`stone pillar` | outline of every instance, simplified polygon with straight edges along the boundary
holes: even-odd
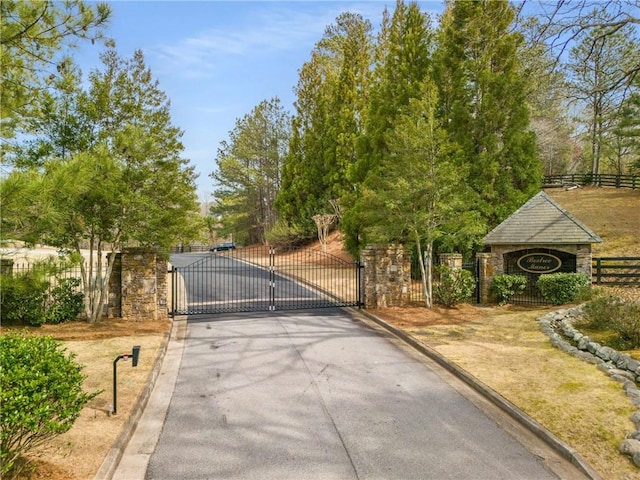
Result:
[[[169,296],[168,289],[168,263],[166,259],[160,258],[156,258],[156,263],[157,299],[157,319],[164,319],[168,318],[168,308],[169,310],[168,301]]]
[[[109,280],[109,301],[108,316],[138,321],[163,319],[167,317],[167,305],[168,289],[166,277],[167,267],[166,261],[157,259],[156,251],[146,248],[126,248],[116,256],[111,276]]]
[[[109,281],[108,290],[108,301],[107,314],[108,318],[118,318],[122,317],[122,311],[121,307],[122,303],[122,253],[114,253],[107,254],[115,257]]]
[[[452,269],[458,270],[462,269],[463,259],[462,254],[450,253],[444,253],[439,255],[440,261],[440,265],[445,265]]]
[[[587,275],[589,279],[592,279],[592,264],[593,260],[592,255],[592,244],[586,244],[584,245],[577,245],[576,252],[576,273],[583,273]]]
[[[364,267],[364,300],[365,308],[380,308],[408,305],[410,281],[410,263],[405,259],[403,247],[394,245],[386,247],[375,245],[369,245],[362,251],[361,260]]]
[[[476,258],[478,262],[478,271],[480,295],[480,304],[487,304],[492,303],[492,295],[490,290],[492,279],[496,274],[495,267],[491,261],[493,256],[491,253],[477,253]]]

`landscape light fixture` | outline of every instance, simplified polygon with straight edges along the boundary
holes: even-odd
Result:
[[[137,367],[140,351],[140,346],[133,346],[131,354],[122,354],[117,356],[113,363],[113,402],[111,412],[111,414],[117,414],[117,362],[121,359],[127,361],[130,357],[132,360],[132,367]]]

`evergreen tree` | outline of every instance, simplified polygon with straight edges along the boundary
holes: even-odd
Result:
[[[21,0],[3,0],[0,4],[0,17],[2,21],[0,32],[0,112],[0,138],[13,138],[17,129],[25,128],[22,122],[33,114],[32,109],[37,103],[42,89],[52,77],[54,80],[66,60],[58,58],[63,46],[71,46],[79,39],[94,41],[100,38],[111,14],[109,6],[105,3],[88,4],[79,0],[65,2]]]
[[[89,117],[92,102],[82,87],[82,75],[78,67],[67,60],[61,68],[60,76],[53,81],[51,87],[42,93],[38,105],[33,108],[34,115],[24,120],[26,132],[35,132],[23,142],[17,142],[12,152],[7,158],[18,169],[42,166],[45,161],[55,159],[67,159],[75,153],[86,151],[94,145],[97,139],[95,133],[95,125]]]
[[[577,148],[574,132],[575,124],[570,117],[567,101],[567,80],[564,70],[556,68],[556,62],[546,44],[540,41],[540,31],[543,27],[538,18],[530,17],[522,20],[517,27],[525,39],[517,50],[521,65],[524,70],[523,74],[527,79],[527,103],[530,107],[531,129],[536,133],[536,148],[544,175],[556,175],[568,173],[574,166],[573,156]]]
[[[436,82],[440,89],[442,121],[454,142],[458,145],[457,163],[468,168],[467,182],[478,196],[473,208],[478,209],[490,228],[502,221],[540,188],[541,170],[535,149],[535,136],[530,128],[527,100],[527,79],[517,54],[523,36],[510,30],[514,15],[514,8],[505,0],[485,0],[479,1],[459,0],[447,2],[440,29],[436,59]]]
[[[453,151],[446,132],[439,124],[436,117],[437,101],[436,86],[428,79],[416,99],[409,99],[409,104],[397,115],[392,129],[388,130],[385,136],[386,152],[381,156],[380,168],[371,170],[361,186],[361,200],[356,211],[363,226],[363,231],[367,242],[399,243],[413,246],[419,258],[428,260],[421,263],[425,307],[432,307],[432,263],[434,243],[459,244],[461,237],[483,233],[477,214],[468,211],[467,187],[459,168],[453,161]]]
[[[24,170],[16,169],[1,185],[3,212],[1,234],[34,243],[43,243],[80,254],[80,250],[89,249],[89,257],[82,273],[87,319],[93,323],[100,318],[114,258],[109,254],[106,271],[102,271],[102,260],[106,254],[131,245],[155,246],[165,251],[184,235],[197,211],[193,169],[181,155],[183,147],[179,139],[183,132],[171,123],[168,99],[146,66],[141,52],[136,52],[131,60],[122,59],[112,46],[102,57],[105,70],[94,70],[90,76],[90,86],[86,92],[80,89],[74,79],[69,81],[73,88],[64,88],[58,96],[52,96],[54,118],[50,128],[44,130],[37,142],[43,148],[32,150],[34,156],[23,166]],[[87,141],[83,144],[74,144],[75,140]]]
[[[375,55],[375,66],[370,96],[370,102],[365,124],[365,130],[358,140],[358,155],[348,172],[353,189],[346,192],[342,199],[345,210],[342,226],[347,247],[355,255],[366,241],[365,236],[362,212],[366,202],[359,190],[359,186],[373,172],[377,173],[381,166],[384,156],[388,154],[387,136],[393,128],[395,119],[409,104],[412,99],[418,99],[422,94],[421,88],[429,75],[432,37],[429,17],[421,11],[417,3],[406,4],[399,0],[392,15],[385,11],[381,31],[377,40]]]
[[[269,101],[263,101],[248,114],[236,121],[236,126],[229,134],[229,142],[222,142],[216,159],[217,169],[210,175],[217,182],[214,193],[217,202],[211,207],[211,212],[220,222],[220,232],[227,235],[233,234],[235,239],[241,243],[262,244],[266,243],[266,235],[278,220],[275,204],[276,198],[281,187],[281,173],[283,160],[286,156],[290,135],[290,119],[277,97]]]
[[[640,174],[640,75],[635,80],[635,88],[632,94],[626,100],[620,112],[617,122],[616,133],[621,140],[623,146],[627,151],[628,155],[625,164],[625,173]]]
[[[625,82],[620,82],[620,71],[631,71],[640,60],[640,48],[635,30],[628,24],[619,28],[615,33],[603,34],[607,27],[590,28],[571,50],[567,66],[570,74],[570,94],[577,107],[583,110],[584,114],[581,119],[587,133],[585,137],[590,165],[589,172],[594,175],[601,173],[601,165],[607,158],[608,154],[615,158],[620,145],[616,133],[617,116],[628,92],[629,84]],[[605,24],[613,20],[606,10],[595,9],[589,16]]]
[[[362,131],[365,119],[370,79],[372,40],[370,23],[358,15],[346,13],[339,16],[334,24],[327,28],[323,37],[316,45],[309,61],[303,65],[296,90],[297,98],[290,152],[286,160],[283,175],[283,187],[278,200],[279,210],[288,224],[297,227],[307,236],[311,237],[316,232],[312,216],[331,210],[330,200],[338,199],[346,191],[352,189],[346,172],[356,159],[356,140]]]

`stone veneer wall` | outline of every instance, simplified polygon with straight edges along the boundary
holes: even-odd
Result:
[[[408,304],[409,300],[411,277],[409,260],[405,258],[404,249],[399,245],[382,246],[376,245],[368,245],[361,254],[361,262],[364,267],[363,283],[364,287],[364,302],[365,308],[378,308],[402,306]]]
[[[163,319],[167,317],[167,283],[166,279],[167,261],[158,258],[155,251],[144,248],[129,248],[117,253],[109,283],[109,297],[108,316],[134,320],[138,321]]]
[[[590,279],[592,274],[592,250],[590,244],[567,245],[547,244],[538,244],[534,245],[526,244],[520,245],[491,245],[491,253],[478,253],[476,258],[480,261],[480,299],[481,303],[491,303],[493,299],[490,292],[490,288],[493,277],[504,273],[504,255],[516,251],[534,249],[544,249],[555,250],[572,254],[576,256],[576,273],[585,273]]]

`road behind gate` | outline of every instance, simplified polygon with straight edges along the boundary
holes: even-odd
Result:
[[[538,479],[559,478],[546,467],[559,461],[543,447],[527,443],[528,434],[483,405],[483,401],[469,397],[447,373],[380,330],[338,309],[333,310],[261,314],[235,314],[190,318],[181,364],[162,434],[147,466],[147,479]],[[581,478],[574,472],[563,471],[561,478]],[[516,437],[529,445],[526,450]]]

